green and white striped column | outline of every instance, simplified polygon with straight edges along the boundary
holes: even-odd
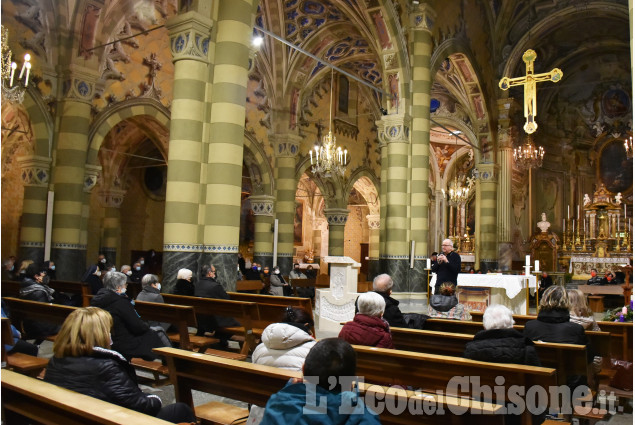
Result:
[[[479,264],[481,270],[494,269],[497,267],[497,182],[498,165],[489,163],[484,164],[482,163],[477,165],[478,175],[476,187],[476,219],[475,223],[476,249],[476,264]]]
[[[273,235],[274,207],[274,197],[267,195],[254,195],[249,198],[251,205],[251,209],[254,215],[254,246],[253,261],[265,266],[272,267],[273,258]]]
[[[321,256],[322,238],[322,233],[321,226],[323,222],[322,220],[314,219],[312,238],[313,262],[319,269],[320,260]]]
[[[84,209],[84,185],[93,183],[85,181],[85,164],[89,141],[88,137],[91,118],[91,104],[95,91],[95,82],[98,77],[95,72],[72,64],[63,74],[65,92],[57,107],[59,118],[55,155],[55,165],[53,169],[53,184],[55,195],[53,213],[52,243],[51,258],[57,265],[57,277],[61,280],[79,280],[85,270],[86,260],[86,244],[81,237],[83,207]]]
[[[430,114],[430,96],[432,81],[430,68],[433,45],[431,33],[436,17],[435,13],[428,4],[419,4],[410,12],[411,34],[411,55],[412,77],[411,91],[412,100],[411,171],[410,239],[415,241],[415,257],[414,268],[409,271],[408,288],[410,292],[424,292],[426,282],[425,261],[429,254],[429,213],[430,207],[429,188]]]
[[[23,210],[21,220],[19,248],[19,258],[32,260],[39,263],[49,259],[44,258],[45,233],[48,193],[48,186],[50,178],[50,166],[52,162],[50,158],[32,155],[18,158],[18,162],[22,171],[21,175],[24,186]]]
[[[205,186],[201,186],[204,143],[209,131],[209,106],[206,95],[210,89],[208,82],[210,73],[210,55],[213,41],[210,36],[212,21],[209,17],[195,11],[191,11],[169,19],[166,24],[170,35],[170,46],[173,57],[174,69],[174,82],[171,115],[164,227],[163,284],[168,292],[175,284],[178,270],[182,268],[189,268],[197,277],[199,258],[203,249],[202,227],[199,223],[204,213],[204,196]]]
[[[379,247],[380,269],[383,273],[384,267],[384,263],[387,257],[388,253],[386,249],[387,239],[386,223],[387,209],[386,201],[387,191],[387,163],[388,149],[387,144],[380,139],[379,142],[381,162],[380,181],[380,192],[379,196],[380,200],[380,236]]]
[[[294,134],[277,134],[273,136],[275,160],[276,165],[274,171],[274,176],[276,184],[276,217],[278,220],[278,236],[277,263],[280,267],[282,275],[286,275],[291,271],[293,259],[294,222],[295,210],[295,197],[297,186],[295,175],[296,158],[299,152],[299,148],[302,138]]]
[[[386,219],[386,241],[383,271],[391,276],[395,282],[395,292],[403,292],[408,290],[409,224],[408,211],[410,195],[409,187],[410,173],[410,146],[409,142],[410,120],[408,116],[400,115],[387,115],[377,122],[379,139],[387,145],[387,154],[386,161],[382,160],[382,172],[386,166]]]
[[[205,201],[204,232],[203,236],[204,248],[203,263],[213,263],[217,270],[217,277],[227,290],[235,290],[237,258],[239,243],[244,132],[250,47],[257,4],[257,0],[218,0],[218,18],[216,22],[216,43],[214,53],[214,68],[212,80],[210,135],[206,162],[205,183]]]
[[[366,215],[369,231],[369,249],[368,276],[368,280],[372,280],[377,275],[381,273],[380,269],[379,258],[380,252],[379,248],[380,236],[380,215],[374,214]]]
[[[328,248],[329,256],[344,256],[344,245],[345,227],[347,219],[349,213],[348,209],[338,208],[326,208],[324,211],[329,227],[329,246]]]
[[[107,189],[99,192],[100,203],[104,209],[104,216],[102,220],[102,237],[100,247],[100,252],[106,256],[108,262],[118,266],[123,265],[116,262],[121,259],[119,255],[121,247],[121,219],[120,208],[124,199],[126,191],[119,189]]]
[[[513,128],[510,127],[510,115],[514,102],[514,98],[498,99],[498,107],[499,113],[498,122],[499,126],[498,131],[498,152],[497,159],[500,172],[498,182],[497,207],[498,251],[498,268],[502,270],[511,270],[513,254],[512,247],[512,180],[513,158],[512,132]]]

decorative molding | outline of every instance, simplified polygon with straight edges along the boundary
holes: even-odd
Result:
[[[170,49],[173,56],[173,62],[181,60],[194,60],[209,63],[208,56],[210,41],[210,33],[213,25],[213,21],[195,12],[188,12],[169,19],[166,23],[170,37]]]
[[[82,244],[61,243],[53,243],[53,248],[56,249],[69,249],[86,250],[86,245]]]
[[[112,208],[120,208],[122,204],[125,197],[126,191],[119,189],[107,189],[99,192],[98,195],[102,206]]]
[[[294,134],[278,134],[273,136],[274,154],[277,157],[296,157],[299,153],[302,137]]]
[[[329,225],[336,225],[343,226],[346,224],[348,215],[349,213],[348,209],[331,208],[329,209],[325,209],[324,211],[327,221]]]
[[[417,30],[425,30],[431,32],[433,29],[437,15],[435,11],[427,3],[415,5],[410,12],[410,24],[412,29]]]
[[[38,156],[26,156],[22,157],[18,157],[17,160],[19,165],[22,170],[20,175],[25,186],[45,187],[48,185],[50,178],[50,165],[52,161],[51,158]]]
[[[387,115],[376,121],[378,138],[382,144],[398,142],[399,143],[409,143],[409,136],[411,120],[410,116],[404,115]]]
[[[319,311],[320,317],[331,320],[335,322],[350,321],[351,317],[351,311],[354,311],[355,307],[355,299],[349,302],[341,305],[334,304],[328,301],[327,297],[321,297],[320,296],[321,300],[319,308],[316,304],[316,311]]]
[[[275,198],[273,196],[265,195],[258,195],[247,198],[250,200],[252,212],[257,216],[274,216],[274,202]]]
[[[282,253],[278,252],[277,255],[277,257],[292,257],[295,256],[291,253]]]
[[[99,179],[101,172],[102,167],[100,166],[89,165],[85,165],[84,180],[84,193],[91,193],[93,188],[95,187]]]
[[[366,218],[368,222],[368,225],[369,229],[374,230],[379,230],[380,228],[380,215],[366,215]]]
[[[498,166],[494,164],[478,164],[475,168],[473,174],[476,179],[481,182],[496,182],[498,175]]]
[[[203,252],[203,244],[198,244],[172,243],[170,244],[163,244],[163,251],[178,252]]]
[[[39,248],[44,248],[44,242],[24,241],[20,241],[19,245],[20,247]]]
[[[239,249],[238,245],[203,245],[203,252],[208,253],[238,253]]]
[[[356,140],[359,133],[359,128],[355,125],[346,121],[341,118],[334,117],[333,120],[333,127],[335,134],[346,136]]]
[[[99,79],[99,75],[95,71],[77,66],[73,65],[68,69],[63,72],[62,94],[64,98],[88,103],[92,105],[92,100],[96,92],[96,83]]]

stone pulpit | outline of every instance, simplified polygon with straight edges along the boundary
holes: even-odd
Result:
[[[317,319],[316,328],[322,331],[338,332],[341,328],[340,322],[352,321],[355,313],[355,302],[359,294],[357,292],[357,282],[359,269],[362,265],[349,257],[341,256],[328,256],[321,259],[330,265],[330,287],[327,289],[317,289],[316,294],[316,308],[315,308]]]

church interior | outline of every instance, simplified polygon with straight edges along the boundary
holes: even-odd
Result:
[[[594,270],[617,273],[628,286],[633,254],[633,0],[7,0],[2,2],[1,258],[53,262],[60,281],[78,281],[102,253],[117,270],[144,257],[147,268],[159,276],[166,294],[175,286],[178,269],[197,270],[212,263],[225,290],[236,291],[238,255],[249,263],[279,268],[287,276],[296,262],[328,276],[332,257],[350,257],[361,283],[387,272],[394,280],[393,294],[405,312],[422,312],[429,301],[430,258],[448,238],[461,258],[461,273],[490,273],[504,276],[547,273],[560,285],[584,285]],[[477,307],[499,300],[493,293],[463,293]],[[537,312],[523,291],[519,292],[527,312]],[[604,301],[621,305],[622,288]],[[602,299],[589,297],[597,314],[603,310]]]

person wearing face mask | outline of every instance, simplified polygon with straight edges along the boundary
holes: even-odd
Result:
[[[203,265],[201,268],[201,277],[195,285],[194,295],[198,297],[219,299],[230,300],[229,296],[221,284],[216,279],[216,268],[212,265]],[[234,318],[222,316],[197,315],[197,321],[199,326],[197,330],[197,335],[201,336],[208,332],[216,331],[220,327],[239,326],[240,324]],[[229,336],[225,335],[220,335],[217,331],[216,335],[221,339],[221,345],[226,347]]]
[[[141,278],[143,277],[143,271],[140,263],[136,261],[133,265],[132,269],[132,273],[130,277],[131,282],[137,283],[141,282]]]
[[[261,280],[260,277],[260,273],[258,269],[259,268],[259,264],[255,262],[253,263],[252,263],[251,267],[247,269],[245,274],[246,280]]]
[[[136,300],[140,301],[158,303],[164,303],[164,300],[161,294],[161,284],[157,276],[153,274],[146,274],[142,279],[141,283],[142,285],[142,290],[137,296]],[[148,324],[151,328],[156,327],[160,327],[166,332],[171,325],[169,323],[165,323],[154,321],[147,321]]]
[[[1,277],[2,281],[10,281],[14,280],[15,276],[15,264],[13,260],[9,259],[8,259],[3,262],[2,274]]]
[[[26,268],[24,280],[20,283],[20,298],[33,301],[48,303],[54,302],[55,291],[44,283],[45,269],[43,265],[32,263]],[[58,332],[60,326],[47,322],[28,320],[24,319],[23,324],[27,339],[36,339],[35,345],[39,345],[45,338]]]
[[[101,271],[102,271],[106,270],[106,266],[107,260],[104,254],[102,253],[101,252],[98,256],[98,257],[96,265],[99,269]]]
[[[173,291],[174,294],[177,295],[194,296],[194,285],[192,282],[192,271],[188,269],[183,268],[178,270],[177,275],[177,281]]]
[[[81,282],[87,283],[90,287],[91,291],[91,294],[96,295],[99,290],[103,288],[103,285],[100,277],[102,273],[96,265],[91,265],[82,277]]]
[[[151,349],[166,346],[157,333],[150,328],[140,317],[134,308],[129,298],[125,295],[127,289],[126,276],[119,272],[108,272],[104,278],[104,286],[91,300],[92,306],[101,308],[109,312],[113,318],[112,348],[120,353],[129,360],[135,356],[150,361],[159,358]]]
[[[308,277],[301,271],[299,263],[295,263],[292,271],[290,272],[289,277],[293,279],[305,279]]]
[[[602,278],[598,275],[597,271],[594,267],[592,270],[591,268],[591,278],[587,281],[587,285],[602,285]]]
[[[127,283],[133,282],[131,280],[132,271],[130,266],[128,265],[122,265],[120,272],[126,275],[127,277]]]
[[[56,280],[56,267],[54,262],[49,260],[44,262],[44,266],[46,267],[47,271],[47,276],[48,276],[50,280]]]
[[[273,273],[270,278],[270,282],[269,293],[270,295],[279,296],[284,296],[284,288],[290,288],[289,284],[286,282],[281,274],[278,266],[273,267]]]

